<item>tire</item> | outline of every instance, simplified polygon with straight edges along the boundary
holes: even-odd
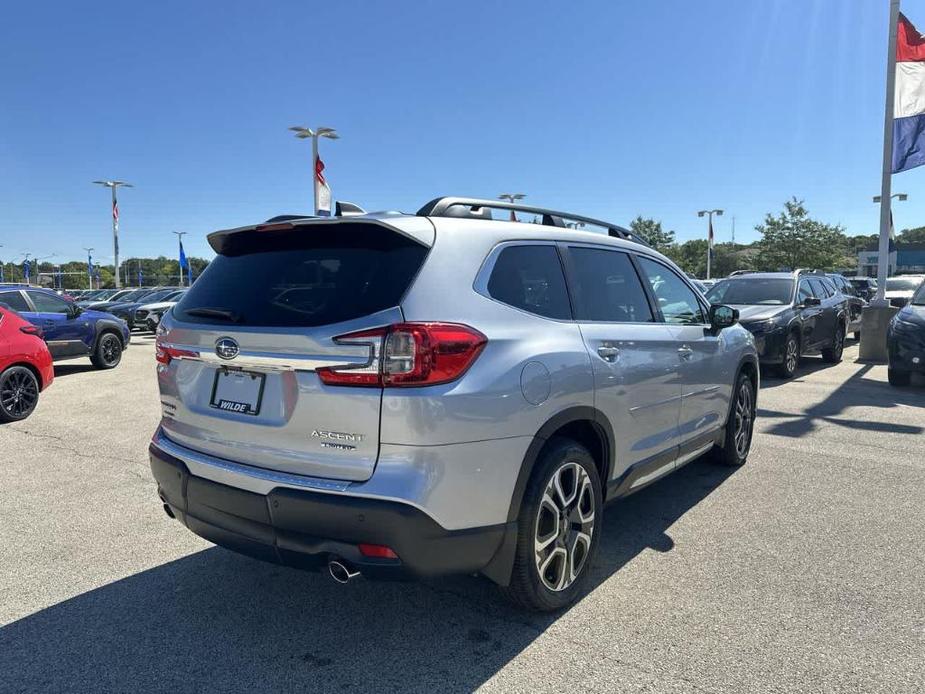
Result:
[[[784,353],[782,362],[777,367],[777,374],[783,378],[788,379],[793,377],[799,365],[800,359],[800,346],[799,339],[796,333],[792,332],[788,335],[784,348]]]
[[[748,375],[741,372],[734,387],[729,416],[726,423],[725,438],[722,447],[714,447],[711,452],[713,458],[716,462],[733,467],[738,467],[745,464],[749,455],[752,439],[756,413],[756,398],[755,387]]]
[[[839,363],[842,359],[844,349],[845,333],[845,328],[842,326],[838,326],[834,335],[832,346],[827,349],[823,349],[821,353],[824,361],[831,364]]]
[[[114,368],[120,363],[123,350],[121,338],[113,332],[104,332],[99,338],[93,354],[91,356],[91,363],[98,369],[105,370]]]
[[[898,387],[904,387],[909,385],[911,379],[911,375],[909,371],[901,370],[888,367],[888,381],[890,385]]]
[[[587,449],[570,439],[552,438],[548,443],[527,485],[518,518],[518,537],[510,584],[502,590],[511,601],[525,609],[544,612],[558,610],[572,603],[579,597],[587,580],[602,530],[603,498],[600,478],[594,461]],[[561,522],[563,506],[569,520],[568,526]]]
[[[31,415],[38,403],[40,388],[38,380],[34,373],[28,368],[21,366],[13,366],[0,373],[0,421],[5,423],[23,420]]]

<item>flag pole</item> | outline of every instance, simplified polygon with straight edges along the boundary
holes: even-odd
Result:
[[[888,276],[890,235],[892,158],[896,60],[896,53],[900,0],[890,0],[890,10],[884,124],[880,219],[877,280],[878,284],[877,292],[872,304],[882,306],[887,305],[884,295],[886,282]]]

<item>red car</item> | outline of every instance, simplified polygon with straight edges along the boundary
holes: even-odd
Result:
[[[32,413],[37,405],[40,393],[52,383],[54,376],[52,357],[42,336],[42,331],[10,310],[0,307],[0,422],[9,422],[23,420]]]

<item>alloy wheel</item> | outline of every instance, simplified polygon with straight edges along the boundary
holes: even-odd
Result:
[[[101,355],[104,362],[108,365],[116,363],[120,355],[120,346],[118,340],[115,336],[110,334],[104,336],[101,346]]]
[[[581,573],[591,549],[595,518],[595,497],[592,482],[586,470],[577,462],[566,462],[553,473],[546,487],[537,515],[535,526],[534,550],[536,567],[541,580],[545,587],[554,592],[562,591],[569,587]]]
[[[0,381],[0,405],[7,414],[14,418],[19,419],[30,413],[35,406],[38,399],[38,387],[33,375],[22,369],[16,369],[6,374]]]
[[[796,339],[792,337],[787,340],[785,361],[788,373],[793,373],[796,371],[798,359],[798,347]]]
[[[750,383],[745,380],[740,388],[736,400],[734,413],[735,415],[733,439],[737,455],[742,458],[748,453],[752,431],[752,422],[754,417],[752,391]]]
[[[844,347],[845,335],[842,330],[838,330],[835,337],[834,356],[836,361],[840,361],[842,356]]]

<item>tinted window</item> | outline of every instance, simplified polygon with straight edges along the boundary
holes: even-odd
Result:
[[[707,322],[703,309],[694,292],[677,274],[666,266],[643,257],[639,257],[640,264],[647,277],[666,322],[680,324],[702,324]]]
[[[801,280],[799,286],[799,292],[798,303],[803,304],[807,298],[815,296],[814,295],[813,291],[807,280]]]
[[[2,291],[0,294],[0,303],[7,305],[11,309],[15,311],[29,311],[31,310],[27,304],[19,291]]]
[[[793,280],[784,278],[742,278],[725,280],[716,284],[707,294],[707,298],[711,303],[737,305],[783,305],[790,304],[793,288]]]
[[[35,311],[41,313],[69,313],[69,304],[64,300],[54,295],[42,292],[29,291],[28,295],[35,307]]]
[[[564,277],[557,250],[554,246],[526,245],[503,248],[496,261],[488,285],[488,294],[497,300],[528,312],[555,319],[570,319],[571,313]]]
[[[814,295],[819,298],[822,299],[830,297],[834,292],[829,288],[825,282],[817,278],[811,278],[809,281],[813,289]]]
[[[241,232],[225,242],[223,250],[188,291],[172,313],[181,320],[205,323],[276,327],[318,326],[346,321],[397,306],[427,254],[427,248],[396,232],[368,224],[339,225],[278,232]],[[195,309],[213,309],[213,315],[205,315]]]
[[[572,247],[570,253],[575,273],[576,318],[580,320],[618,322],[653,322],[654,318],[641,282],[629,257],[622,252],[599,249]]]

